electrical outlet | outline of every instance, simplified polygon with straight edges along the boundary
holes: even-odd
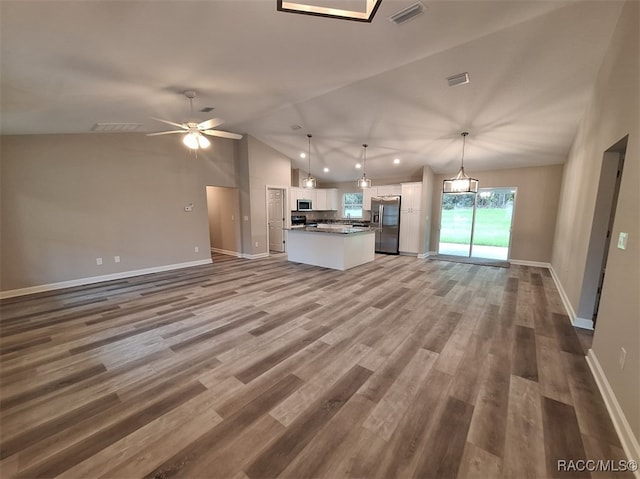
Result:
[[[96,258],[96,264],[98,265],[102,265],[103,263],[103,259],[101,257],[97,257],[99,258]]]
[[[255,242],[255,247],[258,247],[259,246],[259,242]]]
[[[620,350],[619,361],[619,366],[622,371],[623,371],[626,358],[626,353],[627,355],[626,349],[623,347],[622,346]]]
[[[114,256],[114,262],[116,263],[120,263],[120,256]]]
[[[194,252],[197,253],[199,252],[199,247],[197,246],[194,247]]]

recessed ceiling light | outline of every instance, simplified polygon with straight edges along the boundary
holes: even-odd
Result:
[[[301,153],[300,154],[300,158],[306,158],[306,154],[303,152]]]
[[[324,167],[323,171],[326,173],[329,172],[329,168],[328,167]]]
[[[400,160],[399,158],[395,158],[393,161],[394,164],[400,164]]]
[[[361,168],[361,164],[360,163],[356,163],[355,167],[356,169],[360,169]]]

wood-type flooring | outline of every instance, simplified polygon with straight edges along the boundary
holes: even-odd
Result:
[[[65,477],[70,478],[481,478],[612,477],[611,472],[558,471],[558,460],[623,460],[622,448],[550,275],[547,269],[514,265],[504,268],[380,255],[371,263],[343,272],[287,262],[283,254],[257,261],[215,256],[213,264],[4,300],[1,304],[0,477],[5,478]]]

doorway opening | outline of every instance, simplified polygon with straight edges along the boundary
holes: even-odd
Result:
[[[267,204],[268,216],[267,220],[268,226],[267,230],[268,234],[269,253],[281,253],[285,252],[285,232],[284,230],[286,222],[285,217],[285,190],[280,188],[267,188]]]
[[[206,190],[210,246],[213,260],[213,254],[218,254],[240,257],[242,249],[241,243],[240,222],[240,198],[238,188],[206,186]]]
[[[587,256],[578,310],[575,325],[582,328],[591,329],[595,328],[601,295],[606,275],[606,267],[610,244],[612,238],[614,222],[628,139],[628,135],[604,152],[602,162]]]
[[[440,233],[438,249],[438,254],[500,260],[507,260],[509,256],[512,224],[515,205],[516,188],[480,188],[477,194],[469,193],[460,194],[456,193],[444,193],[442,199]]]

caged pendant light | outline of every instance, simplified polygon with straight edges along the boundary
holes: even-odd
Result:
[[[366,177],[366,149],[368,146],[367,144],[363,144],[363,164],[362,162],[363,176],[357,180],[357,187],[364,189],[371,188],[372,184],[371,183],[371,179]]]
[[[466,137],[470,133],[466,132],[462,132],[463,142],[461,162],[461,166],[459,171],[455,177],[443,180],[443,193],[477,193],[478,189],[478,179],[472,178],[465,174],[464,167],[464,154]]]
[[[312,135],[307,133],[308,141],[308,176],[303,181],[303,187],[305,188],[312,189],[316,187],[316,179],[312,177],[310,172],[311,156],[311,141]]]

